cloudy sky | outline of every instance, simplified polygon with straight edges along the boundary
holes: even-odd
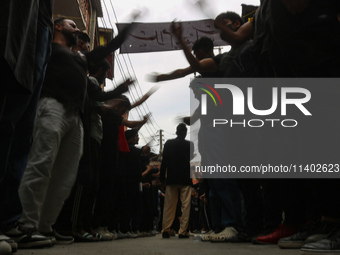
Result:
[[[219,13],[227,11],[233,11],[241,15],[241,4],[259,5],[260,0],[235,0],[231,1],[213,0],[205,1],[210,4],[203,11],[195,4],[196,0],[170,0],[172,1],[158,0],[102,0],[102,5],[104,18],[99,20],[99,25],[106,27],[112,28],[116,31],[115,23],[123,23],[129,21],[129,14],[134,10],[142,10],[143,16],[136,21],[141,22],[170,22],[175,19],[181,21],[188,21],[199,20],[216,17]],[[176,80],[157,83],[161,87],[147,101],[145,105],[136,111],[132,109],[130,119],[139,119],[139,115],[143,114],[149,111],[152,113],[152,122],[140,130],[140,146],[153,139],[152,148],[154,152],[159,152],[159,140],[157,136],[159,129],[163,129],[164,139],[175,138],[175,130],[178,123],[178,117],[188,116],[190,113],[190,90],[188,86],[193,74],[186,77]],[[175,51],[148,53],[119,54],[119,63],[115,63],[115,79],[114,83],[120,83],[128,75],[137,80],[137,86],[132,90],[132,94],[127,95],[132,101],[136,98],[145,93],[155,84],[146,80],[146,75],[154,72],[161,73],[166,73],[179,68],[183,68],[189,66],[182,51]],[[107,82],[107,90],[112,88],[112,82]],[[197,127],[192,127],[190,131],[193,135],[196,131]],[[222,51],[227,51],[229,47],[225,47]]]

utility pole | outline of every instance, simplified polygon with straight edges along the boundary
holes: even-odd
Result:
[[[160,139],[159,137],[160,141],[160,147],[159,154],[162,155],[162,152],[163,148],[162,150],[163,146],[163,145],[162,141],[163,137],[162,131],[164,131],[160,129],[159,131]]]

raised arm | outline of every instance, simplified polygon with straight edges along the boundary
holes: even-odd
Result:
[[[131,105],[131,108],[134,108],[140,105],[146,101],[150,96],[158,90],[158,86],[153,86],[144,96],[137,101]]]
[[[136,121],[126,120],[128,119],[123,119],[122,124],[122,125],[126,126],[130,128],[139,128],[136,130],[139,130],[148,120],[148,116],[144,116],[143,120]]]
[[[198,60],[191,52],[191,50],[188,46],[184,40],[182,36],[182,27],[181,23],[178,23],[172,22],[170,28],[172,32],[178,40],[181,46],[186,58],[189,63],[191,67],[193,72],[197,71],[198,72],[213,72],[217,70],[217,66],[212,58],[207,58],[202,60]]]
[[[199,119],[201,114],[200,113],[200,107],[198,107],[195,111],[192,116],[188,117],[184,117],[183,120],[183,122],[189,126],[193,124]]]
[[[236,31],[231,28],[232,24],[231,20],[221,19],[216,19],[214,23],[216,28],[217,28],[222,31],[223,31],[223,36],[221,36],[223,40],[229,43],[232,47],[236,47],[251,39],[253,32],[253,21],[249,21],[245,23],[237,30]]]
[[[194,72],[193,68],[190,65],[189,67],[181,69],[178,69],[170,73],[166,74],[153,74],[149,75],[149,80],[153,82],[158,82],[170,80],[181,78],[186,76]]]
[[[105,101],[115,98],[119,97],[121,94],[127,91],[128,91],[128,87],[132,84],[133,84],[133,81],[128,79],[124,82],[114,89],[110,91],[102,91],[102,89],[98,86],[92,82],[90,78],[88,78],[88,93],[91,99],[102,102]]]

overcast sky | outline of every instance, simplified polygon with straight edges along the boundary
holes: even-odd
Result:
[[[242,1],[236,0],[231,1],[213,0],[205,1],[209,3],[209,8],[205,8],[204,12],[195,5],[196,0],[146,0],[142,1],[138,0],[102,0],[102,4],[105,26],[109,27],[116,22],[116,17],[119,23],[123,23],[128,21],[129,14],[134,10],[138,9],[143,10],[144,16],[137,20],[139,22],[170,22],[176,19],[180,21],[186,21],[199,20],[216,17],[220,12],[233,11],[241,15],[241,4],[259,5],[260,0],[246,0]],[[150,109],[154,120],[158,124],[150,125],[141,129],[140,141],[139,145],[143,145],[151,139],[151,133],[156,136],[156,131],[160,129],[164,130],[165,139],[175,138],[175,130],[178,123],[177,116],[188,116],[190,113],[190,95],[189,82],[193,75],[190,75],[184,78],[158,83],[161,88],[146,101],[148,109],[140,109],[143,111]],[[131,64],[137,79],[142,93],[146,93],[155,83],[148,82],[145,78],[147,74],[154,72],[163,73],[167,73],[175,69],[187,67],[188,63],[186,60],[182,51],[169,51],[167,52],[143,53],[129,54],[128,58],[126,54],[120,54],[125,56],[120,60],[123,66]],[[116,64],[115,73],[115,79],[117,83],[123,81],[120,71]],[[159,146],[155,141],[152,148],[154,152],[159,152]],[[138,115],[135,110],[131,110],[131,118],[138,119]],[[107,90],[112,88],[111,82],[107,82]],[[196,128],[192,128],[190,132],[196,132]],[[103,21],[100,20],[99,26],[103,26]],[[116,16],[112,13],[114,8]],[[126,95],[133,101],[130,95]],[[225,46],[224,51],[229,49]]]

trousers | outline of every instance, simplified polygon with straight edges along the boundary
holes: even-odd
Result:
[[[83,142],[83,127],[78,111],[72,108],[68,108],[53,98],[43,98],[39,100],[33,133],[33,141],[28,161],[27,167],[24,173],[19,189],[19,194],[23,208],[23,212],[19,221],[23,223],[25,227],[32,228],[36,228],[41,232],[51,232],[53,223],[54,225],[65,201],[69,195],[76,179],[79,161],[82,154]]]
[[[175,216],[178,199],[179,196],[182,204],[181,210],[182,212],[182,218],[180,224],[179,234],[184,235],[186,234],[188,229],[189,223],[191,203],[191,187],[188,185],[167,185],[166,188],[165,196],[163,213],[162,232],[169,232]]]

